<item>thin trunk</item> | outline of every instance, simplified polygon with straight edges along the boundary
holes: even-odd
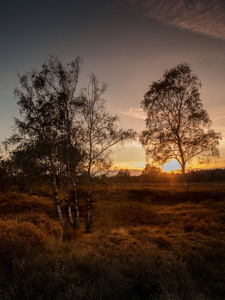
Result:
[[[91,223],[91,195],[90,182],[91,176],[92,158],[92,137],[93,119],[93,106],[90,110],[91,114],[90,115],[89,124],[90,122],[89,137],[89,157],[88,174],[88,193],[86,203],[87,214],[86,225],[86,229],[88,233],[90,231]],[[94,105],[94,102],[93,103]]]
[[[60,200],[59,196],[58,191],[56,180],[55,174],[53,177],[53,185],[55,198],[57,210],[61,224],[64,230],[66,230],[66,226],[63,218],[61,209],[60,204]]]
[[[86,203],[87,214],[86,225],[86,229],[88,233],[90,231],[91,223],[91,174],[90,176],[91,172],[91,164],[92,162],[90,158],[90,160],[88,170],[88,193]]]
[[[25,182],[25,180],[23,174],[19,174],[16,176],[16,180],[20,193],[23,193],[24,190],[26,185]]]
[[[189,189],[187,181],[185,169],[185,165],[180,166],[182,167],[182,174],[184,185],[185,190],[188,190]]]
[[[74,196],[73,194],[74,198],[75,211],[76,219],[76,229],[79,229],[80,227],[80,222],[79,209],[78,204],[77,189],[76,181],[75,180],[73,175],[72,177],[72,181]]]
[[[66,191],[67,189],[66,194],[67,210],[69,222],[72,228],[75,229],[75,225],[72,215],[71,204],[69,192],[69,180],[67,177],[66,189]]]
[[[90,188],[89,186],[88,194],[86,202],[87,212],[86,227],[88,233],[90,231],[91,223],[91,195]]]
[[[187,182],[186,174],[185,171],[185,167],[186,163],[184,157],[183,148],[182,150],[181,140],[179,136],[178,137],[178,145],[181,159],[181,163],[179,164],[181,164],[182,174],[184,185],[185,190],[188,190],[189,188]]]

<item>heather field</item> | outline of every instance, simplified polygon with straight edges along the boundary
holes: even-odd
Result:
[[[225,183],[192,183],[188,191],[184,191],[183,186],[174,183],[166,184],[151,184],[134,182],[96,188],[93,193],[92,212],[92,226],[90,234],[85,231],[85,198],[82,189],[78,191],[81,220],[81,229],[73,231],[68,225],[67,232],[63,232],[56,211],[54,199],[45,191],[22,194],[13,191],[0,195],[0,299],[26,299],[39,300],[43,299],[110,300],[122,299],[126,300],[153,299],[176,300],[185,299],[189,300],[224,299],[225,287]],[[63,214],[67,214],[63,205]]]

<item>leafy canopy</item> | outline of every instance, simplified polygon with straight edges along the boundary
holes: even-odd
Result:
[[[210,128],[211,122],[207,112],[204,108],[201,100],[199,91],[201,83],[197,75],[193,74],[188,64],[181,64],[176,67],[165,71],[161,80],[152,83],[141,104],[144,110],[147,114],[146,123],[146,128],[141,135],[140,140],[146,151],[146,156],[156,163],[162,165],[173,158],[177,160],[180,164],[184,173],[186,164],[191,161],[195,156],[219,156],[218,144],[221,135]]]

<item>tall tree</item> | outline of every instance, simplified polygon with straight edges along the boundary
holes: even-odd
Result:
[[[81,59],[78,57],[73,61],[65,66],[61,62],[56,55],[50,55],[49,59],[42,65],[41,71],[33,69],[19,77],[22,89],[15,89],[15,96],[19,99],[17,103],[20,108],[20,113],[23,119],[15,119],[15,128],[16,134],[11,137],[10,141],[19,142],[19,148],[25,149],[29,146],[35,154],[36,159],[40,165],[45,166],[49,174],[51,175],[58,214],[64,229],[65,225],[60,206],[60,200],[58,192],[57,180],[57,176],[63,172],[66,176],[68,182],[67,186],[69,187],[69,181],[73,182],[75,170],[78,162],[78,156],[80,159],[79,144],[79,122],[77,116],[82,105],[81,100],[76,97],[76,88],[80,71]],[[70,222],[75,227],[72,219],[70,202],[68,199],[68,211]],[[79,214],[77,204],[77,199],[75,199],[75,204],[77,216],[77,226],[79,226]]]
[[[110,154],[109,149],[113,146],[135,138],[136,133],[132,129],[126,130],[119,128],[118,123],[118,116],[112,116],[106,112],[105,102],[102,98],[103,93],[105,92],[107,87],[104,82],[101,87],[94,74],[91,74],[90,79],[90,83],[87,89],[82,90],[81,97],[84,101],[83,112],[84,148],[86,155],[86,172],[89,184],[89,187],[87,201],[87,220],[86,227],[89,231],[91,222],[91,197],[90,188],[91,178],[98,172],[102,172],[111,166]]]
[[[201,83],[197,75],[193,74],[189,64],[181,64],[176,67],[164,72],[163,78],[158,81],[152,83],[149,90],[145,95],[141,104],[144,110],[147,114],[146,123],[146,130],[143,131],[140,137],[140,141],[146,150],[146,156],[155,162],[162,165],[173,158],[177,160],[181,166],[185,187],[187,189],[187,183],[185,173],[186,164],[192,160],[197,156],[203,156],[207,157],[212,156],[216,157],[219,156],[218,144],[221,136],[210,128],[211,122],[207,112],[203,107],[199,91]]]
[[[26,152],[23,148],[23,150],[18,148],[10,153],[9,161],[10,163],[11,169],[11,173],[13,177],[15,184],[18,186],[20,193],[24,192],[29,180],[33,180],[34,181],[37,177],[37,170],[35,167],[34,159],[31,155],[30,157],[28,150]]]

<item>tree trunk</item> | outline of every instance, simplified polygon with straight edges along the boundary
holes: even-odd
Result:
[[[182,167],[182,174],[184,185],[185,190],[188,190],[189,188],[187,181],[185,169],[185,165],[180,166]]]
[[[74,196],[73,194],[74,200],[75,209],[76,221],[76,229],[79,229],[80,227],[80,222],[79,209],[78,204],[77,189],[76,181],[75,180],[73,176],[72,181],[73,188]]]
[[[16,177],[16,182],[18,186],[20,193],[23,193],[24,190],[26,185],[25,183],[25,179],[23,174],[18,174]]]
[[[57,210],[61,224],[64,230],[66,230],[66,227],[63,217],[60,205],[60,200],[59,196],[58,191],[56,180],[56,178],[54,174],[53,181],[53,185],[55,198]]]
[[[87,212],[86,227],[87,232],[91,231],[90,230],[91,222],[91,197],[90,188],[88,191],[88,194],[86,202]]]
[[[178,145],[181,158],[181,163],[180,161],[182,171],[182,175],[184,184],[184,189],[187,190],[189,189],[187,182],[187,180],[185,170],[186,163],[184,157],[183,148],[182,150],[181,140],[179,136],[178,137]]]
[[[87,214],[86,223],[86,228],[87,232],[90,232],[91,222],[91,162],[92,164],[91,155],[90,158],[88,170],[88,193],[86,203]]]
[[[71,205],[69,189],[69,185],[68,178],[67,179],[67,187],[66,185],[67,190],[66,195],[67,211],[69,222],[72,228],[75,229],[75,226],[74,221],[72,215]]]
[[[71,203],[70,198],[70,180],[69,182],[70,174],[68,165],[67,163],[66,174],[66,197],[67,209],[67,213],[69,221],[70,224],[73,229],[75,229],[75,226],[74,221],[72,215]]]

